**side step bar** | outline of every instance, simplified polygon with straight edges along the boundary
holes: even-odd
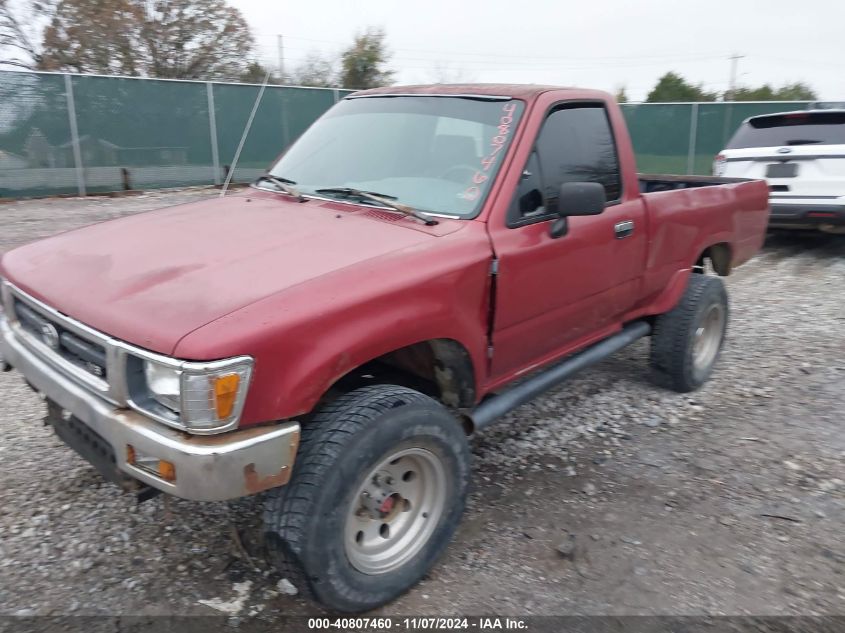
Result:
[[[638,321],[627,325],[620,332],[605,339],[503,392],[485,399],[471,412],[470,418],[476,431],[489,427],[502,416],[569,378],[576,373],[610,356],[650,333],[651,325],[643,321]]]

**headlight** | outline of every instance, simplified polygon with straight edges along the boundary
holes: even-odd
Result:
[[[144,370],[147,387],[152,397],[161,404],[176,413],[180,413],[181,409],[180,397],[181,393],[181,372],[177,369],[165,366],[152,361],[144,361]]]
[[[163,358],[159,360],[136,358],[134,364],[140,380],[130,380],[130,404],[135,408],[165,423],[182,427],[189,431],[203,433],[227,430],[237,424],[244,405],[250,380],[253,361],[247,356],[206,363],[179,361]]]

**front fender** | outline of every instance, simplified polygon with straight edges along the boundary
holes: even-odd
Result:
[[[388,353],[424,341],[438,339],[454,339],[467,349],[472,360],[476,382],[484,373],[486,334],[482,323],[467,314],[478,313],[469,304],[482,302],[481,295],[465,302],[449,301],[444,293],[419,288],[415,293],[417,299],[375,301],[301,325],[296,331],[282,336],[279,342],[257,357],[255,379],[243,422],[290,418],[309,412],[332,385],[351,370]]]
[[[186,336],[176,348],[178,358],[219,358],[247,353],[256,360],[241,426],[290,418],[310,412],[329,388],[351,370],[389,352],[427,340],[452,338],[467,349],[473,365],[476,390],[486,377],[487,320],[489,316],[489,243],[481,230],[476,240],[465,233],[461,240],[441,241],[434,256],[430,251],[403,254],[369,262],[296,286],[224,317]]]

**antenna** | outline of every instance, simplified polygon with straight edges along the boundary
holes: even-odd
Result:
[[[232,178],[234,174],[239,158],[247,137],[270,77],[270,70],[268,69],[247,122],[238,146],[234,155],[231,167],[227,175],[219,197],[225,196]]]

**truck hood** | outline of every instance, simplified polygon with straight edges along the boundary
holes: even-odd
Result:
[[[313,279],[399,250],[420,247],[438,237],[461,229],[463,222],[448,219],[431,228],[403,216],[376,209],[313,200],[303,204],[280,194],[253,191],[225,198],[186,204],[82,228],[15,249],[3,257],[0,267],[4,276],[24,291],[65,314],[111,336],[162,354],[172,354],[180,339],[200,327],[259,300]]]

